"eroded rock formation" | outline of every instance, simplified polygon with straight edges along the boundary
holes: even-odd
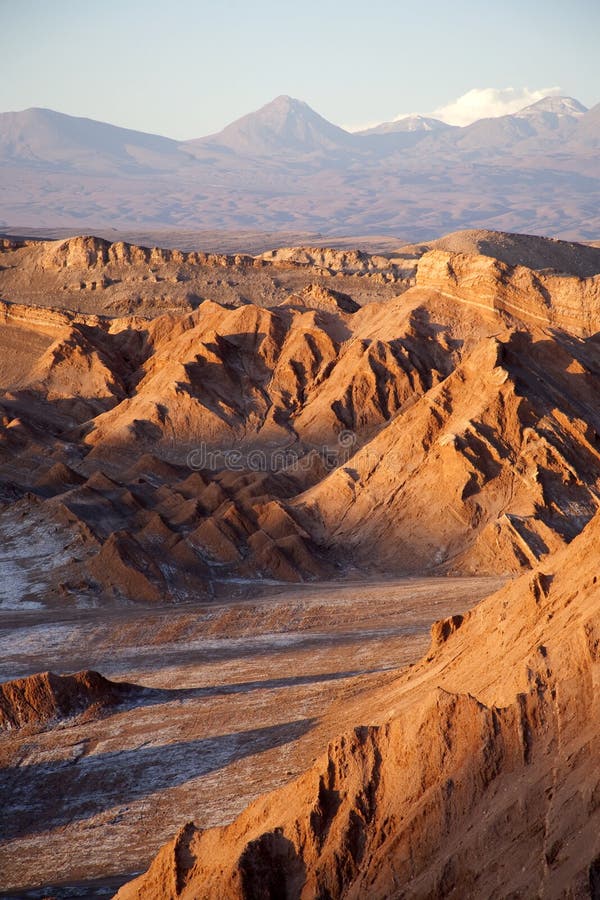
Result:
[[[600,274],[584,278],[575,275],[536,271],[521,265],[511,266],[492,257],[468,255],[433,249],[420,259],[417,270],[417,285],[433,289],[446,297],[465,303],[506,313],[526,322],[536,323],[564,330],[582,337],[588,337],[596,333],[600,326]]]
[[[435,624],[428,657],[353,704],[355,722],[301,778],[259,800],[225,828],[201,831],[189,823],[159,854],[147,873],[121,891],[122,898],[584,897],[596,893],[599,875],[598,620],[597,545],[600,534],[600,447],[598,285],[594,248],[557,244],[557,266],[550,266],[552,243],[509,236],[463,234],[386,257],[305,247],[276,252],[260,258],[152,250],[85,237],[52,244],[4,242],[0,256],[0,534],[12,559],[1,600],[10,610],[112,605],[116,608],[212,599],[217,584],[295,581],[360,573],[496,573],[522,576],[469,612]],[[60,679],[48,673],[2,686],[0,721],[5,728],[35,728],[116,702],[124,689],[90,671]],[[37,571],[27,573],[28,548],[36,547]],[[406,270],[419,258],[415,285]]]
[[[392,297],[361,306],[351,294],[315,280],[314,261],[347,271],[385,263],[363,254],[303,249],[259,261],[261,266],[295,266],[311,274],[299,290],[290,284],[269,308],[248,302],[232,308],[205,299],[196,309],[159,315],[114,317],[1,301],[0,477],[13,492],[33,492],[32,513],[56,518],[84,548],[60,581],[62,597],[101,590],[113,600],[175,600],[210,591],[210,579],[218,575],[294,580],[327,574],[351,564],[395,571],[516,572],[531,566],[576,536],[597,509],[600,486],[600,417],[595,396],[600,347],[594,335],[599,275],[583,278],[510,265],[490,257],[432,249],[419,259],[417,285]],[[117,259],[136,271],[138,254],[146,266],[153,251],[82,237],[54,245],[37,244],[6,252],[37,254],[44,265],[71,273],[74,266],[105,269]],[[176,250],[153,262],[158,277],[171,270]],[[569,244],[563,260],[578,260]]]

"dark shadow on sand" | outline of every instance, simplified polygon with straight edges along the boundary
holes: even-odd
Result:
[[[148,705],[208,697],[238,694],[261,690],[271,690],[315,684],[380,673],[388,671],[390,667],[383,666],[368,670],[362,669],[316,674],[310,674],[234,683],[210,685],[205,687],[174,689],[157,689],[134,686],[124,702],[129,706]]]
[[[0,842],[29,834],[34,834],[90,817],[115,807],[115,823],[122,815],[119,808],[155,792],[167,790],[220,769],[240,759],[295,741],[308,732],[315,723],[315,719],[304,719],[225,735],[158,746],[142,746],[136,749],[85,756],[85,741],[81,744],[82,755],[75,759],[5,768],[0,771],[0,795],[3,799],[0,815]]]

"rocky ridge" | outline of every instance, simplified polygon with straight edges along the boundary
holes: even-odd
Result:
[[[64,240],[50,241],[6,239],[2,241],[0,259],[0,293],[9,301],[76,310],[87,313],[113,316],[137,314],[153,317],[167,311],[192,311],[205,299],[236,306],[250,302],[263,306],[277,305],[292,291],[301,291],[314,282],[327,286],[334,278],[336,290],[349,291],[364,303],[383,289],[390,295],[410,286],[414,278],[414,260],[322,248],[257,255],[209,253],[139,246],[122,241],[113,242],[93,236],[76,236]]]
[[[260,799],[226,827],[201,831],[189,823],[158,856],[146,874],[120,892],[128,897],[333,897],[594,896],[598,883],[598,700],[597,543],[600,530],[600,437],[597,249],[518,235],[461,232],[442,242],[408,246],[387,257],[309,247],[275,252],[270,260],[235,257],[212,263],[131,247],[127,250],[93,238],[4,247],[0,277],[0,530],[3,565],[0,604],[18,622],[36,609],[42,617],[96,605],[148,633],[154,631],[142,608],[160,606],[166,632],[188,640],[192,632],[164,604],[201,601],[210,620],[212,599],[265,584],[369,574],[486,573],[522,576],[469,612],[467,603],[433,627],[428,656],[406,671],[374,673],[369,689],[353,695],[351,726],[301,778]],[[63,716],[96,716],[123,688],[85,671],[65,679],[47,673],[4,685],[0,706],[4,728],[50,734]],[[231,303],[200,296],[156,305],[161,284],[185,285],[190,270],[225,274]],[[194,707],[189,707],[187,739],[172,754],[171,777],[199,777]],[[77,745],[96,786],[116,762],[99,731],[99,746]],[[153,759],[150,800],[129,781],[134,802],[157,803],[165,747],[160,743],[130,760]],[[265,681],[257,659],[252,676],[236,688],[270,696],[284,685]],[[14,744],[22,800],[30,783],[16,734]],[[318,608],[289,615],[312,631],[321,620]],[[173,726],[185,714],[181,694],[153,699],[173,706]],[[118,782],[102,815],[116,825]],[[125,300],[137,284],[155,286],[140,293],[134,316]],[[287,635],[273,640],[285,671]],[[416,264],[416,284],[392,274]],[[323,724],[326,743],[347,717]],[[21,868],[27,865],[27,849],[15,832]],[[119,278],[123,294],[117,303],[109,282]],[[117,714],[110,740],[122,748]],[[34,827],[31,810],[14,829]],[[206,702],[203,686],[189,701]],[[227,608],[222,626],[240,613]],[[61,291],[70,278],[80,287]]]

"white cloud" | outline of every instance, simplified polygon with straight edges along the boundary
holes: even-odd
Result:
[[[527,106],[550,95],[560,94],[560,87],[554,87],[531,90],[527,88],[514,88],[510,87],[505,89],[489,88],[474,88],[464,94],[454,101],[436,109],[431,115],[453,125],[467,125],[479,119],[500,116],[514,113]]]
[[[449,124],[463,126],[483,118],[491,118],[514,113],[548,96],[561,94],[561,87],[554,87],[535,89],[506,87],[508,88],[473,88],[453,101],[428,112],[415,112],[399,114],[385,121],[399,121],[410,116],[419,114],[439,119]],[[379,125],[382,121],[366,121],[361,123],[345,124],[340,126],[351,132],[368,129]]]

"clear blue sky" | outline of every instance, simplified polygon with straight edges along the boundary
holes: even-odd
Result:
[[[39,106],[179,138],[190,138],[210,133],[284,92],[304,100],[331,121],[351,127],[390,119],[401,113],[433,111],[475,88],[558,88],[589,106],[600,100],[600,0],[426,0],[369,0],[276,2],[272,0],[197,0],[104,0],[95,4],[72,0],[0,0],[0,112]]]

